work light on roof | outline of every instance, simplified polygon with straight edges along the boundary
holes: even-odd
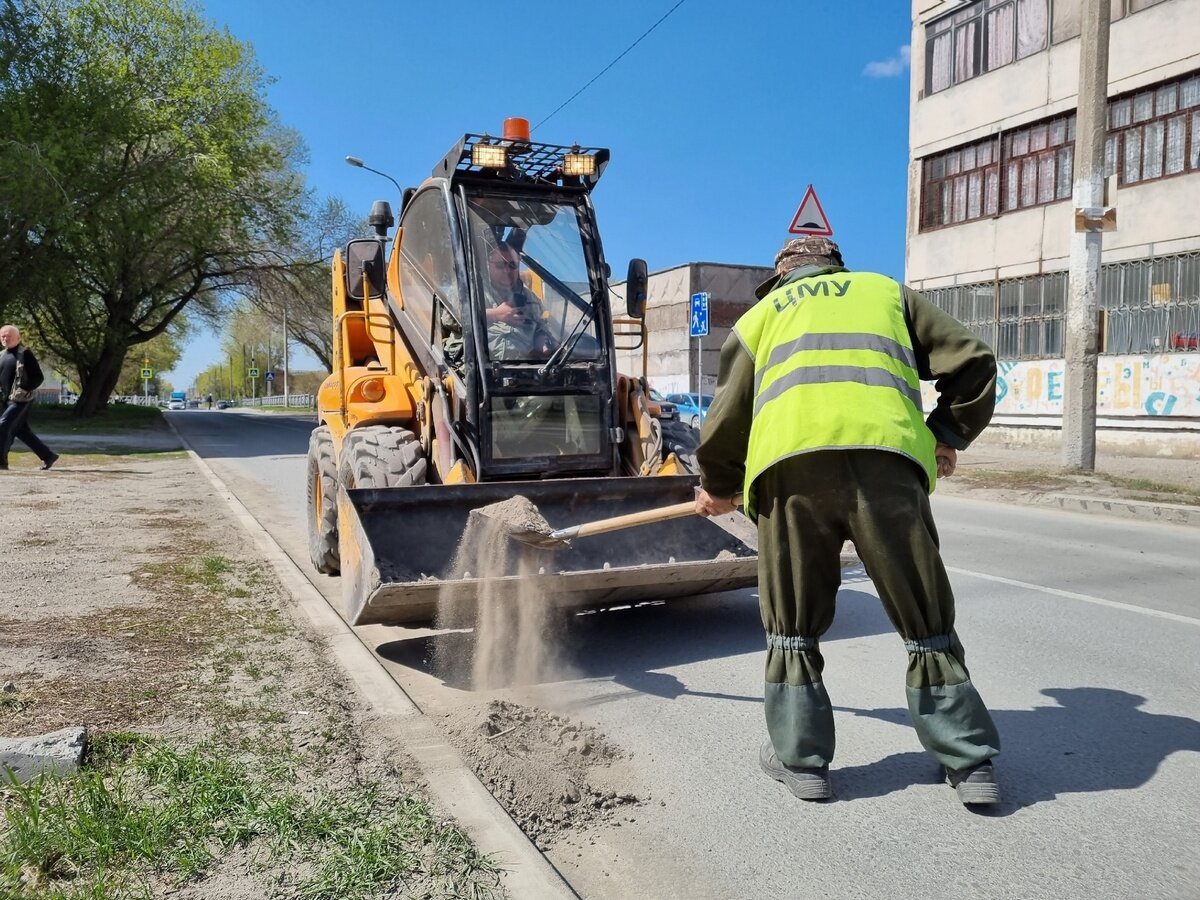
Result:
[[[503,145],[482,142],[474,145],[471,151],[472,165],[482,168],[504,169],[507,165],[507,150]]]
[[[563,157],[563,176],[590,176],[596,174],[596,161],[594,156],[578,152],[579,149],[577,145]]]

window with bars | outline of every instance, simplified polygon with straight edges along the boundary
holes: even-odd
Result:
[[[1200,252],[1102,265],[1097,299],[1105,314],[1105,329],[1101,337],[1105,353],[1118,354],[1193,351],[1200,352]],[[921,293],[988,342],[999,359],[1057,358],[1064,356],[1064,316],[1069,285],[1066,271],[1030,277],[925,290]]]
[[[1076,116],[1072,113],[1025,126],[922,160],[922,197],[920,229],[924,231],[1071,198]],[[1108,134],[1105,147],[1106,175],[1118,174],[1123,186],[1200,170],[1200,74],[1194,74],[1108,101]]]
[[[1046,48],[1049,23],[1047,0],[976,0],[926,26],[926,46],[925,93],[932,94],[1036,53]]]

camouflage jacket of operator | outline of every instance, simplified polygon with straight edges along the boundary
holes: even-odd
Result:
[[[871,274],[872,281],[897,288],[890,296],[871,297],[882,303],[899,300],[918,378],[933,381],[940,397],[924,423],[937,441],[959,450],[966,449],[990,421],[994,406],[996,369],[994,356],[987,344],[952,317],[909,288]],[[736,326],[722,346],[717,391],[704,423],[704,438],[697,454],[702,474],[702,487],[715,497],[731,497],[746,486],[746,464],[756,400],[756,360],[749,347],[739,337]],[[759,287],[759,304],[771,304],[801,280],[849,271],[840,267],[804,265]],[[830,445],[812,445],[803,416],[803,406],[795,407],[800,419],[795,424],[795,453],[811,449],[829,449]],[[913,458],[930,490],[928,464]],[[742,321],[752,319],[757,306],[747,312]],[[748,510],[753,512],[753,494],[748,492]],[[880,449],[900,449],[883,441]],[[860,302],[867,298],[857,293]]]

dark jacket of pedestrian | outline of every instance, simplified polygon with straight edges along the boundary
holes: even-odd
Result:
[[[0,382],[0,470],[9,469],[9,453],[14,440],[20,440],[41,459],[43,469],[50,469],[59,457],[34,434],[29,424],[32,405],[32,394],[43,382],[44,376],[35,356],[29,348],[22,344],[19,330],[14,325],[5,325],[0,328]]]

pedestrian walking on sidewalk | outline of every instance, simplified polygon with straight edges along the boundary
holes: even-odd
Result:
[[[33,352],[22,344],[19,329],[12,325],[0,326],[0,346],[4,347],[0,355],[0,469],[8,469],[9,452],[15,439],[19,439],[42,460],[42,469],[50,469],[59,457],[35,435],[29,425],[33,393],[43,382],[43,375]]]
[[[788,241],[776,257],[776,275],[756,291],[759,301],[740,318],[721,350],[718,384],[696,451],[702,477],[695,510],[704,517],[733,511],[732,496],[743,490],[746,513],[758,526],[760,609],[767,639],[764,707],[769,738],[760,751],[760,766],[803,800],[832,797],[829,769],[835,750],[833,710],[822,677],[820,639],[833,622],[843,542],[851,539],[909,655],[906,686],[909,711],[920,741],[940,761],[963,803],[997,803],[1000,794],[991,760],[1001,749],[997,728],[970,678],[955,628],[955,607],[928,498],[938,478],[953,475],[958,456],[990,422],[994,407],[996,362],[988,345],[916,292],[882,275],[846,270],[836,243],[813,237]],[[922,412],[919,380],[934,380],[940,398],[927,419]]]

